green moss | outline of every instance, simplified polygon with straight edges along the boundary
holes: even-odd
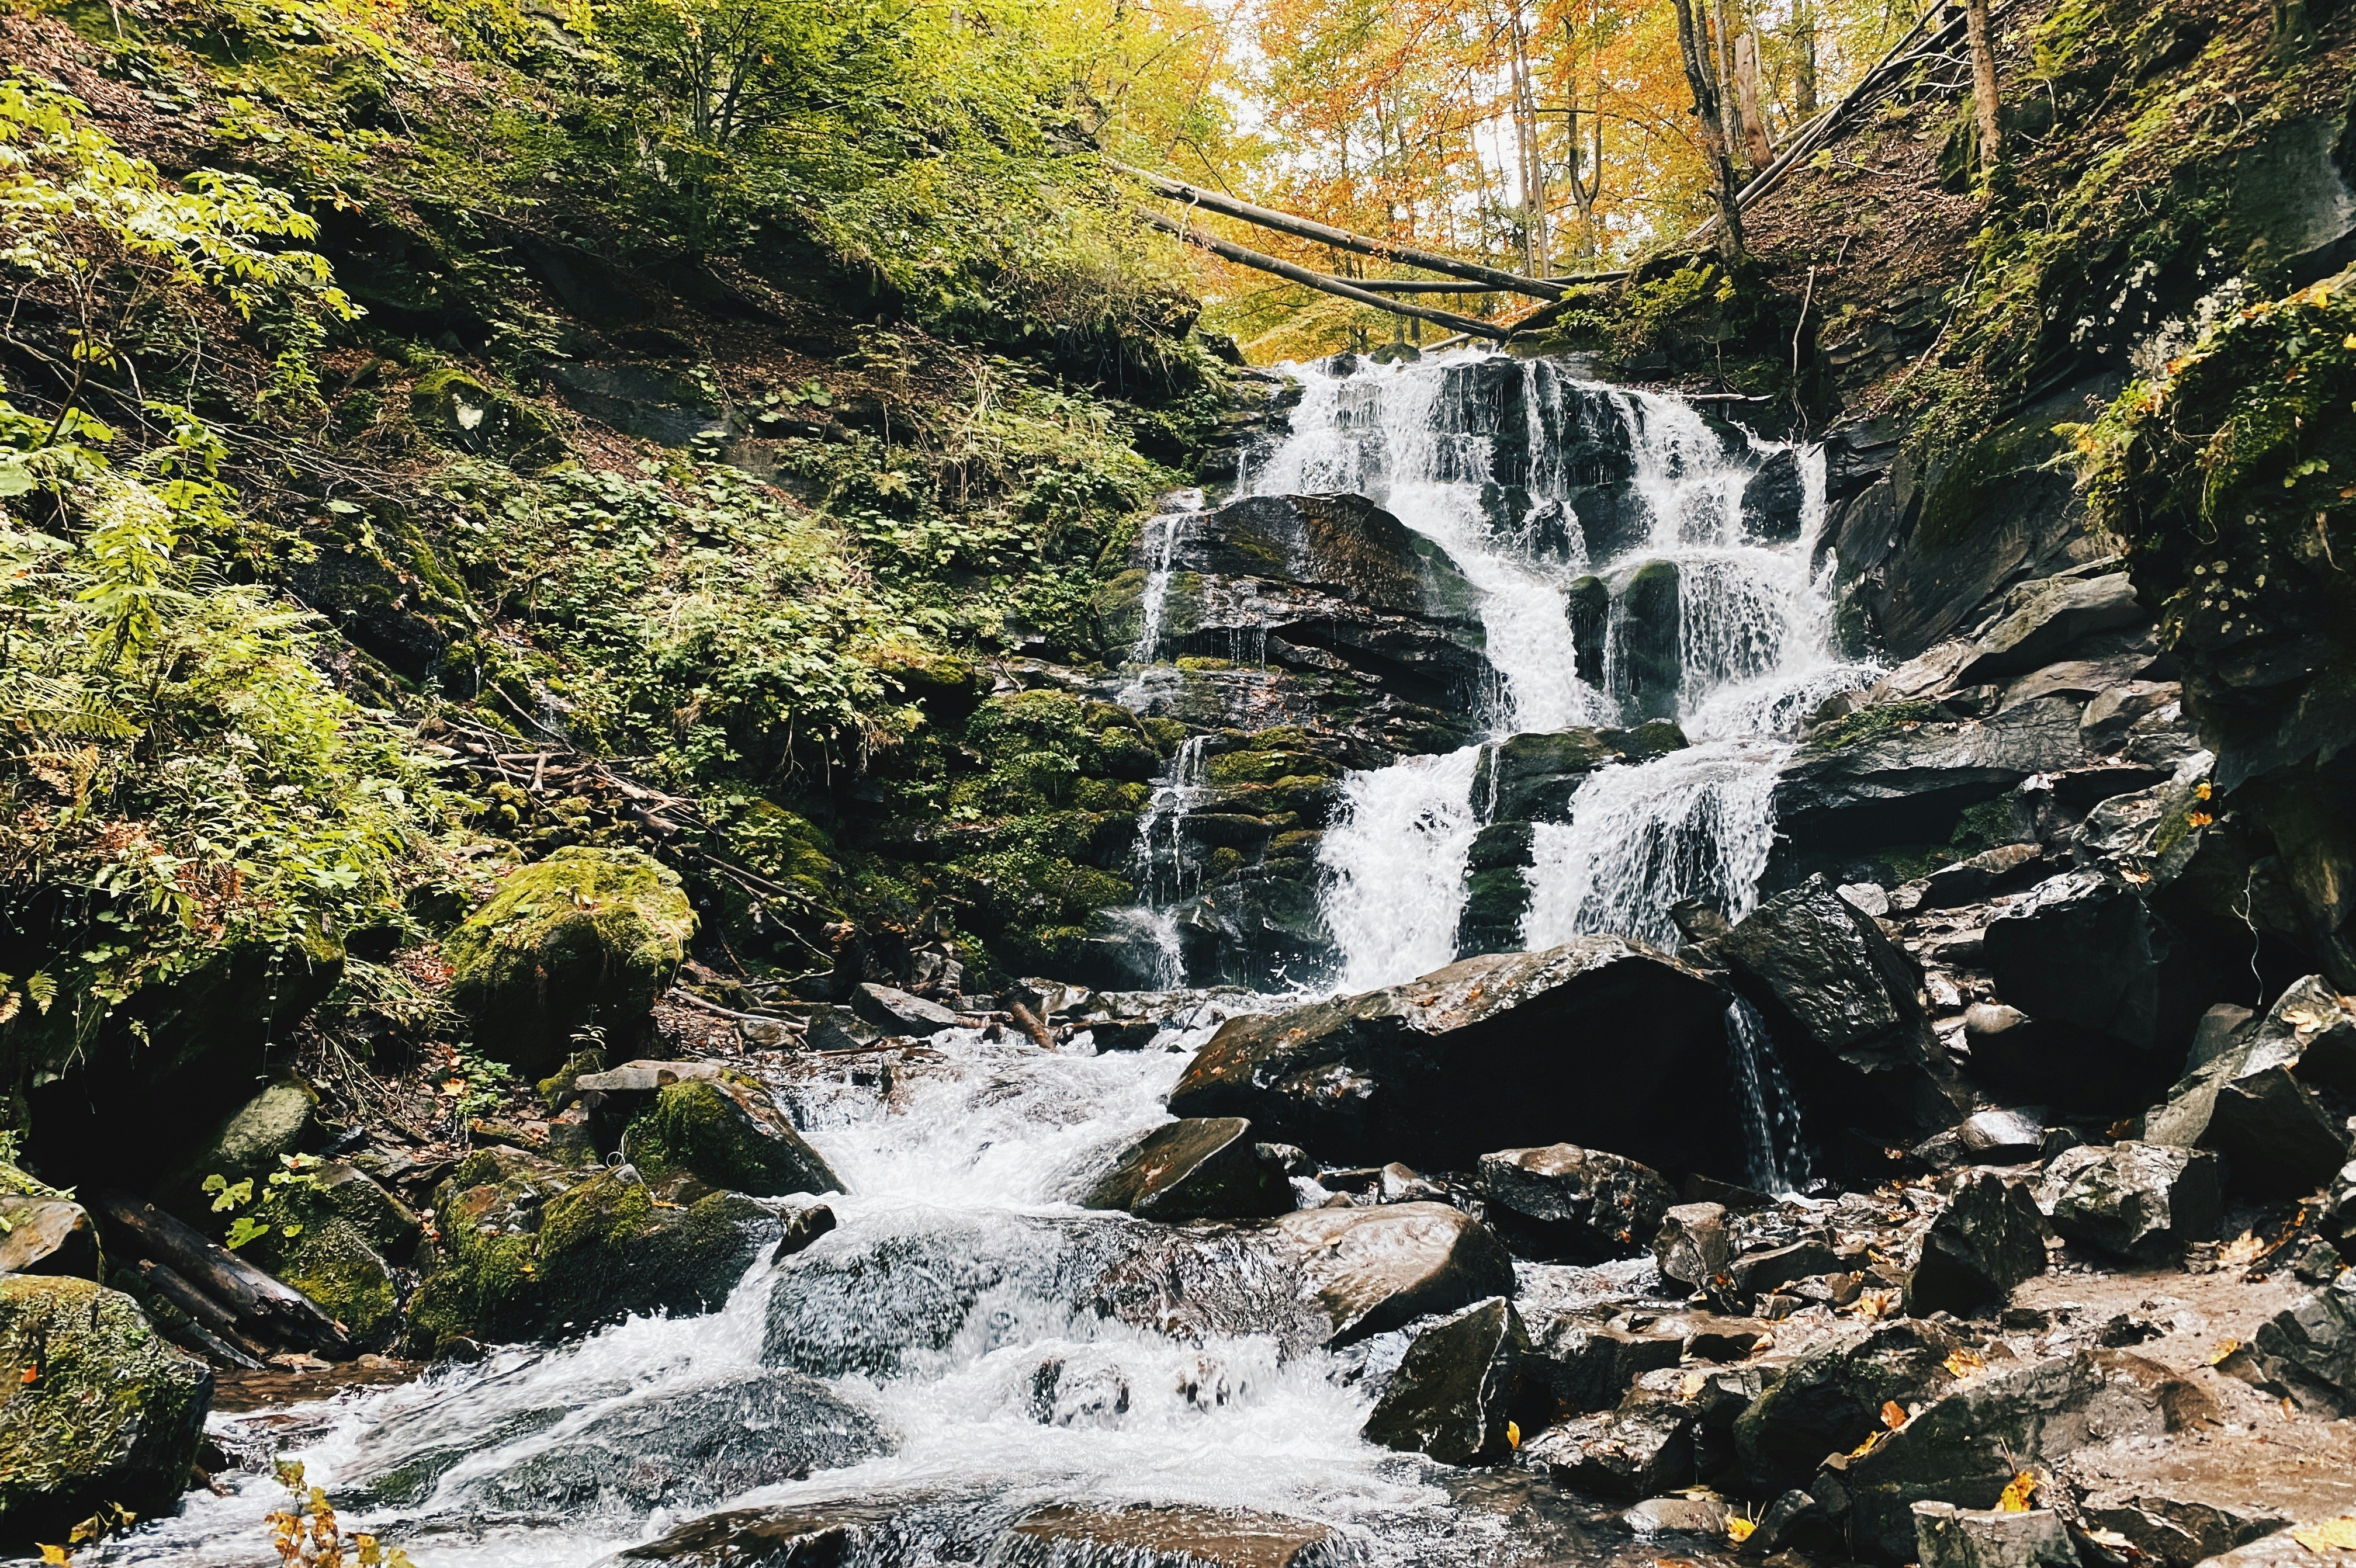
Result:
[[[477,1044],[486,1053],[532,1072],[555,1064],[574,1030],[592,1022],[617,1029],[646,1015],[681,962],[697,920],[676,875],[642,852],[581,846],[558,850],[542,862],[510,872],[497,894],[466,921],[444,945],[453,970],[452,1000],[476,1019]]]
[[[1810,736],[1808,744],[1823,750],[1837,750],[1855,745],[1896,730],[1927,721],[1936,714],[1936,704],[1927,699],[1881,704],[1847,715],[1829,727]]]
[[[381,1349],[392,1344],[402,1328],[401,1294],[389,1264],[357,1225],[337,1215],[307,1225],[292,1240],[274,1233],[266,1253],[258,1241],[247,1249],[257,1262],[311,1298],[348,1328],[358,1345],[366,1349]]]
[[[762,1090],[703,1080],[668,1085],[627,1129],[622,1146],[626,1158],[651,1180],[688,1173],[715,1188],[765,1197],[836,1190],[841,1187],[822,1160],[767,1103]]]

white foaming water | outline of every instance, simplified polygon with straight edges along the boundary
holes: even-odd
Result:
[[[1728,1005],[1727,1017],[1730,1063],[1741,1101],[1747,1182],[1754,1190],[1781,1196],[1798,1192],[1810,1181],[1811,1170],[1796,1093],[1784,1072],[1764,1021],[1751,1003],[1738,997]]]
[[[1482,749],[1472,745],[1450,753],[1408,758],[1387,768],[1353,772],[1344,779],[1341,812],[1320,843],[1320,859],[1328,875],[1321,907],[1344,962],[1334,984],[1343,991],[1365,990],[1424,974],[1452,960],[1467,857],[1482,822],[1470,795]]]
[[[1165,1230],[1119,1215],[1084,1215],[1069,1199],[1138,1135],[1168,1118],[1162,1103],[1188,1058],[1183,1050],[1069,1056],[958,1032],[935,1041],[940,1060],[910,1061],[888,1100],[798,1083],[780,1090],[852,1193],[828,1198],[840,1227],[790,1260],[756,1263],[722,1310],[692,1319],[637,1318],[556,1349],[508,1351],[416,1383],[313,1406],[290,1451],[331,1492],[408,1469],[416,1489],[398,1506],[348,1502],[343,1522],[400,1542],[423,1568],[584,1568],[685,1520],[732,1507],[882,1503],[920,1520],[915,1535],[852,1555],[862,1568],[973,1561],[1014,1516],[1044,1504],[1186,1503],[1279,1512],[1325,1522],[1338,1533],[1342,1560],[1376,1565],[1500,1562],[1504,1520],[1453,1508],[1434,1467],[1359,1439],[1371,1400],[1336,1355],[1250,1332],[1169,1337],[1102,1317],[1076,1303],[1073,1285],[1091,1247],[1109,1258]],[[664,1472],[667,1413],[785,1381],[817,1390],[882,1436],[871,1457],[848,1453],[801,1479],[730,1486],[717,1464],[679,1467],[671,1494],[642,1490]],[[261,1521],[276,1490],[262,1477],[237,1477],[226,1498],[195,1494],[185,1509],[83,1557],[91,1563],[237,1568],[271,1559]],[[778,1349],[778,1291],[791,1293],[787,1344],[903,1347],[897,1362],[811,1368],[803,1348]],[[718,1434],[738,1463],[772,1435],[736,1419]],[[799,1359],[815,1386],[773,1370]]]

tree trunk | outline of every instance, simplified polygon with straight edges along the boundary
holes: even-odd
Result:
[[[1719,95],[1708,64],[1706,23],[1697,27],[1694,0],[1672,0],[1677,19],[1680,48],[1695,105],[1694,110],[1705,158],[1714,173],[1720,222],[1718,242],[1721,255],[1730,260],[1740,255],[1744,249],[1733,166],[1723,133]]]
[[[2270,50],[2280,59],[2296,53],[2310,34],[2306,0],[2270,0]]]
[[[2001,151],[1997,77],[1990,30],[1988,0],[1966,0],[1967,30],[1973,71],[1974,97],[1977,123],[1979,161],[1983,181],[1993,180]]]
[[[1794,98],[1795,113],[1802,122],[1813,117],[1818,107],[1816,70],[1816,28],[1812,8],[1805,0],[1795,0],[1790,25],[1794,47]]]
[[[1773,150],[1761,110],[1759,90],[1760,56],[1756,30],[1742,33],[1735,43],[1737,101],[1743,134],[1743,148],[1754,171],[1765,168],[1773,160]]]

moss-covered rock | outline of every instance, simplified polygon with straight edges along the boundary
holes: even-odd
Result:
[[[232,1184],[251,1178],[258,1182],[280,1168],[281,1158],[302,1149],[312,1130],[318,1097],[309,1086],[290,1074],[274,1080],[216,1126],[181,1166],[158,1187],[157,1200],[163,1206],[201,1227],[210,1225],[210,1199],[201,1189],[206,1178],[218,1174]]]
[[[30,1539],[63,1540],[65,1531],[108,1502],[145,1515],[169,1509],[187,1486],[213,1392],[212,1372],[204,1363],[162,1340],[131,1298],[83,1278],[17,1275],[0,1277],[0,1537],[16,1544]]]
[[[491,389],[462,370],[444,367],[419,376],[411,389],[411,416],[422,428],[468,451],[494,453],[512,457],[555,456],[562,448],[555,423],[539,408]]]
[[[514,1340],[576,1334],[634,1313],[708,1311],[723,1302],[761,1245],[778,1235],[782,1223],[771,1211],[742,1194],[712,1194],[684,1204],[659,1202],[642,1177],[629,1166],[584,1173],[515,1149],[496,1148],[471,1155],[436,1193],[437,1238],[411,1314],[412,1347],[426,1352],[456,1339]]]
[[[717,1078],[670,1083],[624,1134],[624,1156],[650,1179],[688,1173],[716,1188],[765,1197],[841,1191],[841,1184],[826,1163],[759,1090]]]
[[[444,946],[453,969],[452,999],[475,1019],[477,1044],[487,1053],[535,1073],[555,1067],[575,1030],[593,1022],[617,1035],[645,1018],[677,970],[697,922],[678,876],[641,851],[574,846],[511,873],[497,894],[466,921]]]
[[[304,1292],[345,1325],[361,1349],[382,1349],[398,1336],[404,1290],[394,1264],[412,1256],[423,1228],[418,1216],[391,1193],[351,1165],[332,1161],[310,1170],[308,1180],[281,1186],[272,1195],[273,1227],[243,1249],[252,1261]]]

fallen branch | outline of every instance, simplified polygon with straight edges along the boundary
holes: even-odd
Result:
[[[156,1206],[117,1191],[99,1191],[86,1201],[108,1223],[128,1235],[140,1253],[168,1267],[233,1313],[240,1326],[262,1331],[270,1339],[347,1354],[352,1349],[348,1330],[309,1297],[232,1253]]]
[[[270,1351],[268,1348],[246,1339],[241,1333],[234,1315],[166,1265],[148,1258],[138,1262],[135,1272],[155,1293],[187,1315],[207,1354],[249,1370],[260,1370]]]
[[[1141,214],[1147,222],[1227,260],[1282,277],[1291,282],[1367,306],[1452,327],[1460,332],[1501,340],[1509,336],[1505,329],[1455,314],[1385,298],[1379,294],[1215,237],[1151,212]]]
[[[740,1012],[724,1008],[682,987],[676,987],[666,994],[667,999],[681,1001],[706,1011],[735,1020],[776,1024],[791,1031],[807,1031],[807,1022],[776,1016]]]

